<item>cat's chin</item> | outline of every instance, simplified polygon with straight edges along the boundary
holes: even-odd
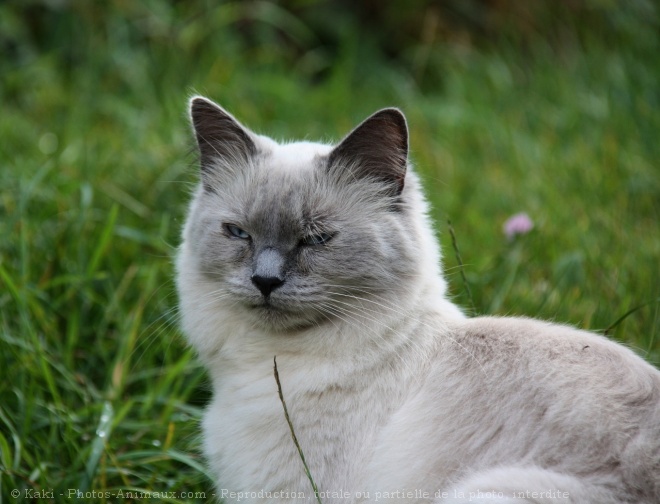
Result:
[[[263,330],[279,333],[285,333],[300,332],[323,323],[324,319],[319,314],[312,311],[312,313],[302,310],[294,310],[275,305],[268,302],[248,305],[248,309],[250,313],[253,324]]]

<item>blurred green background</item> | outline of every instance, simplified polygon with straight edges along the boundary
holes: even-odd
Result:
[[[177,492],[162,502],[207,502],[213,491],[199,455],[198,419],[209,394],[208,381],[178,332],[171,264],[187,201],[196,180],[196,159],[186,114],[187,97],[196,92],[218,101],[254,130],[282,139],[336,140],[379,106],[400,106],[408,116],[413,159],[425,182],[444,250],[444,261],[453,297],[471,313],[521,315],[551,319],[610,334],[656,364],[660,363],[660,18],[656,1],[588,0],[522,2],[499,0],[357,2],[309,0],[222,2],[148,1],[4,0],[0,10],[0,502],[60,502],[121,492],[129,503],[128,491]],[[525,211],[535,223],[532,232],[508,241],[501,230],[507,217]]]

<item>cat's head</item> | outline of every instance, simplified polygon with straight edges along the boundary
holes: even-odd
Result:
[[[423,217],[417,181],[409,172],[407,123],[398,109],[384,109],[370,116],[335,146],[309,142],[279,143],[250,131],[218,105],[202,97],[194,97],[190,103],[190,115],[200,154],[201,182],[193,202],[184,233],[187,267],[192,267],[211,289],[194,302],[200,304],[218,302],[259,326],[275,330],[288,330],[337,321],[347,321],[379,311],[378,306],[394,305],[412,291],[411,285],[424,275],[436,275],[438,271],[424,271],[419,262],[425,246]]]

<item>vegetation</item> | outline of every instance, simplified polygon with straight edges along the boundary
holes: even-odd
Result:
[[[608,333],[656,364],[660,363],[660,141],[660,76],[658,10],[653,2],[535,2],[535,9],[487,1],[410,2],[379,10],[379,2],[352,3],[315,1],[187,2],[152,0],[143,2],[9,1],[0,4],[0,287],[0,502],[116,501],[119,491],[129,503],[142,491],[163,502],[207,502],[213,492],[199,455],[198,421],[209,394],[208,380],[178,332],[172,263],[189,193],[196,181],[196,161],[185,111],[187,96],[196,91],[219,101],[249,126],[279,138],[337,139],[378,107],[397,105],[408,114],[414,162],[425,180],[445,254],[445,266],[456,302],[480,314],[514,314],[550,319]],[[507,217],[525,211],[535,223],[532,231],[508,241],[501,229]],[[450,219],[463,266],[459,265],[449,226]]]

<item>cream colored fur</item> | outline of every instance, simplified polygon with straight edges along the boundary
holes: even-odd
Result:
[[[204,448],[216,485],[216,494],[227,502],[316,502],[286,423],[273,375],[273,359],[276,355],[283,391],[294,427],[324,504],[368,502],[424,503],[546,503],[651,504],[660,502],[660,373],[629,350],[597,335],[554,324],[519,318],[467,317],[445,297],[445,283],[439,270],[440,256],[417,177],[409,168],[403,193],[415,217],[413,232],[419,237],[414,277],[407,282],[405,296],[347,300],[347,313],[302,329],[275,332],[254,323],[217,282],[200,268],[196,222],[213,210],[204,207],[201,188],[193,200],[177,261],[177,278],[184,331],[208,371],[213,387],[213,397],[203,421]],[[318,155],[326,155],[331,147],[319,144],[279,145],[269,140],[268,148],[278,169],[306,170]],[[295,498],[294,492],[304,492],[306,499]]]

